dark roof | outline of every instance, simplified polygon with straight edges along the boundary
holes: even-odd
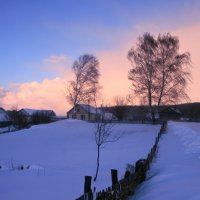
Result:
[[[5,111],[1,106],[0,109],[1,110]]]
[[[160,113],[164,113],[177,114],[181,115],[181,113],[179,109],[172,107],[167,107],[158,112]]]
[[[34,109],[24,108],[20,110],[19,111],[19,112],[23,112],[24,114],[28,116],[32,116],[33,114],[40,113],[50,114],[51,116],[51,114],[55,115],[55,112],[52,110],[40,110]]]

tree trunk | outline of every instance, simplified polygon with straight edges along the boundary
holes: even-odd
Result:
[[[155,119],[154,110],[153,112],[152,103],[152,84],[150,80],[148,83],[148,98],[149,110],[151,117],[152,122],[154,123]]]
[[[100,146],[98,146],[97,158],[97,162],[96,173],[94,179],[95,182],[97,179],[98,174],[99,170],[99,166],[100,152]]]
[[[163,93],[165,84],[165,80],[166,78],[165,77],[164,64],[163,62],[162,75],[162,81],[161,88],[158,100],[157,107],[158,108],[160,107],[162,96],[163,98]]]

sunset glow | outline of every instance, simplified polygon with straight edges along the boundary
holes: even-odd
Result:
[[[142,1],[88,1],[64,1],[60,0],[56,1],[23,1],[5,1],[0,3],[1,16],[0,21],[1,26],[0,37],[1,48],[0,59],[0,106],[6,109],[10,109],[14,107],[23,108],[53,109],[58,115],[64,115],[70,107],[66,100],[66,85],[72,76],[71,71],[71,67],[74,60],[84,53],[94,54],[98,59],[100,63],[100,83],[102,86],[102,102],[105,104],[112,104],[112,101],[115,96],[126,96],[130,91],[131,84],[127,77],[128,71],[131,67],[127,57],[127,53],[130,48],[135,46],[137,38],[145,32],[150,32],[156,36],[160,33],[164,33],[169,32],[173,35],[178,36],[180,41],[180,53],[186,51],[190,52],[192,60],[192,83],[189,84],[188,93],[192,102],[200,102],[200,39],[199,35],[200,31],[200,1],[196,0]]]

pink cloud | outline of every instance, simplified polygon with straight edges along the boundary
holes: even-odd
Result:
[[[170,32],[174,35],[178,36],[180,40],[180,52],[190,51],[193,63],[192,76],[193,74],[193,83],[189,85],[189,94],[192,101],[200,101],[200,96],[199,92],[200,84],[200,58],[199,54],[200,44],[199,34],[200,30],[200,24],[195,25],[182,27],[175,30],[162,30],[158,27],[154,25],[143,26],[139,26],[121,34],[121,39],[117,40],[119,47],[113,50],[97,52],[96,55],[100,62],[100,71],[101,75],[100,82],[103,87],[102,92],[102,100],[104,104],[112,103],[113,97],[119,95],[126,96],[129,92],[131,84],[127,77],[128,72],[131,67],[129,62],[127,59],[127,51],[133,46],[135,46],[137,37],[145,32],[150,32],[154,34]],[[53,109],[59,114],[65,114],[70,107],[65,98],[65,92],[67,81],[72,78],[71,70],[72,59],[64,55],[53,55],[44,59],[41,66],[46,66],[49,70],[53,70],[59,72],[60,77],[52,79],[45,79],[41,82],[36,81],[23,83],[15,83],[10,86],[15,88],[13,92],[0,88],[0,106],[7,108],[11,108],[14,106],[18,105],[18,108],[26,107],[40,109]],[[69,71],[65,71],[67,65]],[[134,98],[134,102],[137,103],[137,102]]]
[[[41,82],[37,82],[35,81],[26,83],[18,84],[15,86],[17,90],[16,92],[9,92],[2,98],[1,99],[2,104],[8,109],[10,109],[14,106],[18,106],[18,109],[23,108],[47,109],[51,109],[55,110],[58,114],[65,114],[68,108],[67,107],[67,103],[65,97],[65,92],[66,82],[64,79],[58,78],[54,78],[56,79],[48,80],[50,79],[45,79]]]
[[[5,97],[3,96],[7,96],[5,95],[9,92],[6,90],[2,87],[0,87],[0,98]]]
[[[65,76],[65,75],[70,73],[71,66],[73,61],[72,58],[63,54],[59,54],[61,55],[52,55],[48,57],[43,59],[41,63],[37,65],[40,69],[41,68],[45,70],[52,71],[58,76],[62,76],[61,77]]]

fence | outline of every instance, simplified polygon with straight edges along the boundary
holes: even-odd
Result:
[[[153,146],[148,154],[146,159],[142,159],[138,160],[135,164],[135,170],[133,171],[127,170],[125,173],[124,178],[118,181],[117,174],[117,170],[113,169],[111,171],[112,182],[112,186],[98,192],[92,192],[91,187],[91,181],[92,177],[90,176],[86,176],[85,178],[84,193],[85,194],[75,200],[127,200],[129,196],[134,195],[134,194],[136,187],[146,179],[146,174],[150,167],[150,165],[152,161],[155,156],[160,138],[163,133],[165,132],[167,124],[168,123],[164,122],[161,127],[157,137]]]

